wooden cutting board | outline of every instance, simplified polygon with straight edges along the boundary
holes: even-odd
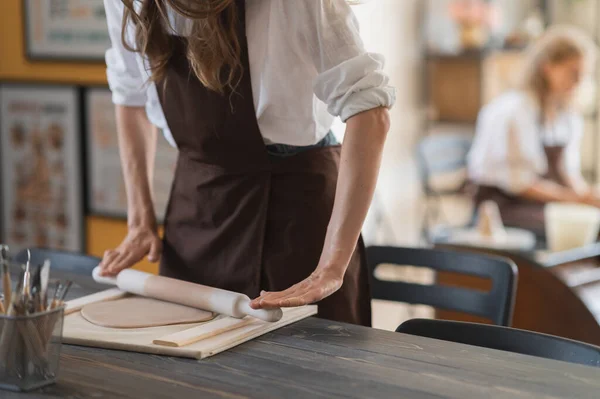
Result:
[[[63,342],[67,344],[137,352],[186,358],[203,359],[214,355],[277,329],[313,315],[317,314],[317,306],[307,306],[305,307],[284,309],[283,316],[280,321],[273,323],[265,322],[254,318],[249,322],[236,329],[224,332],[217,335],[183,347],[170,347],[153,344],[153,341],[163,337],[205,324],[213,323],[224,318],[233,319],[227,316],[220,316],[210,322],[147,328],[125,329],[117,329],[101,327],[93,324],[84,319],[78,311],[64,317]]]

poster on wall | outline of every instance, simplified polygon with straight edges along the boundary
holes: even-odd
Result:
[[[121,218],[126,218],[127,212],[127,201],[123,175],[120,160],[114,108],[109,90],[104,88],[91,88],[86,90],[85,98],[86,110],[86,126],[87,138],[88,186],[89,209],[92,214]],[[177,151],[159,133],[155,162],[153,187],[154,191],[153,195],[156,215],[159,221],[163,220],[171,189],[177,158]]]
[[[24,0],[24,10],[26,34],[26,53],[30,59],[66,59],[104,61],[105,52],[110,46],[103,0]]]
[[[42,247],[83,252],[84,240],[83,190],[82,186],[79,105],[79,91],[73,87],[13,85],[1,85],[0,90],[0,155],[2,206],[2,241],[16,251],[29,247]]]

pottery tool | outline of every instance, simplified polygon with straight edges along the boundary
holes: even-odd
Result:
[[[42,311],[43,309],[41,297],[41,271],[42,265],[35,266],[35,268],[33,273],[31,277],[31,289],[30,287],[31,295],[31,300],[26,304],[27,312],[31,314]]]
[[[50,261],[46,260],[43,264],[40,273],[40,279],[41,289],[40,294],[43,310],[47,310],[48,305],[47,298],[47,293],[49,281],[50,271]]]
[[[21,302],[22,297],[21,293],[23,289],[22,285],[24,280],[23,275],[25,271],[21,271],[14,291],[13,290],[9,306],[6,310],[6,316],[15,316],[19,315],[19,309],[21,308],[22,300]]]
[[[72,285],[72,281],[68,280],[63,286],[61,291],[58,297],[58,303],[57,305],[59,306],[63,304],[66,297]]]
[[[49,308],[50,310],[55,308],[58,304],[58,301],[60,296],[60,292],[61,292],[63,288],[63,284],[59,281],[58,280],[55,284],[55,289],[54,294],[51,301],[50,300]]]
[[[283,313],[281,309],[268,310],[264,309],[256,310],[250,307],[250,298],[243,294],[155,275],[131,269],[122,270],[116,277],[105,277],[100,275],[100,270],[97,266],[93,272],[93,277],[96,282],[104,284],[116,285],[120,290],[134,294],[197,308],[240,319],[246,316],[251,316],[267,322],[275,322],[281,319]]]
[[[9,250],[8,246],[4,245],[0,245],[0,265],[1,269],[3,290],[4,300],[4,313],[8,310],[12,296],[11,281],[9,267]]]
[[[25,270],[23,275],[22,294],[23,299],[22,303],[26,303],[30,300],[31,294],[31,270],[30,272],[31,264],[31,254],[29,249],[27,249],[27,256],[28,258],[25,266]]]

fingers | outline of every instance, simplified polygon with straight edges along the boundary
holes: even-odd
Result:
[[[264,308],[263,304],[267,303],[272,303],[278,300],[279,298],[286,297],[296,292],[296,291],[301,283],[293,286],[283,291],[277,292],[267,292],[263,291],[259,297],[255,299],[251,302],[250,306],[255,309],[259,309]]]
[[[137,261],[135,256],[128,252],[126,253],[121,253],[115,260],[111,266],[108,270],[109,275],[117,275],[121,271],[127,268],[134,266]]]
[[[114,260],[116,259],[119,254],[120,253],[114,250],[107,250],[104,254],[103,258],[99,265],[101,269],[101,275],[107,275],[108,270],[110,269],[113,264]]]
[[[118,271],[122,270],[119,266],[124,255],[121,251],[117,250],[112,251],[112,255],[113,254],[110,259],[110,263],[107,264],[103,270],[105,275],[110,276],[114,276],[118,273],[115,271],[119,270]]]
[[[310,280],[306,280],[286,290],[279,292],[269,292],[262,295],[251,303],[251,307],[258,309],[267,309],[285,307],[290,307],[303,306],[307,304],[313,303],[323,298],[323,296],[318,296],[322,290],[318,287],[314,287]]]
[[[131,252],[123,252],[119,250],[110,250],[106,251],[103,259],[99,266],[101,267],[101,275],[106,276],[114,276],[121,271],[134,265],[138,260]]]
[[[313,274],[301,282],[281,292],[266,292],[262,291],[260,296],[251,302],[251,307],[255,309],[263,309],[293,307],[302,306],[318,302],[336,292],[341,286],[344,281],[336,275],[329,274],[317,275]]]
[[[310,288],[307,290],[297,291],[287,296],[272,300],[267,299],[262,302],[261,301],[261,305],[266,308],[296,307],[300,306],[304,306],[318,301],[323,299],[322,290],[318,288]]]
[[[151,243],[148,259],[150,262],[155,263],[159,261],[162,251],[162,242],[161,240],[157,238]]]

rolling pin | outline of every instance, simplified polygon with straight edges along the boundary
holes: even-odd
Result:
[[[229,316],[240,319],[248,315],[269,322],[275,322],[281,320],[283,313],[281,309],[273,309],[269,310],[263,309],[257,310],[250,308],[250,298],[243,294],[184,281],[155,275],[131,269],[122,270],[116,277],[105,277],[100,275],[100,270],[97,266],[93,271],[93,278],[97,283],[115,285],[122,291],[142,296],[166,301]]]

